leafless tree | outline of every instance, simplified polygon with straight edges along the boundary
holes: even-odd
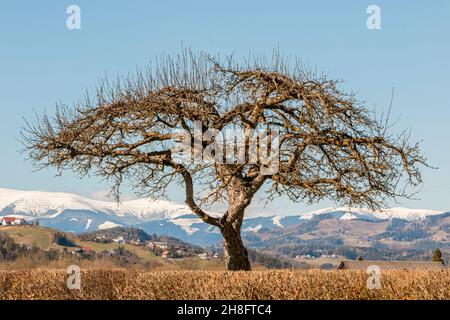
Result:
[[[410,190],[422,183],[419,167],[427,164],[417,145],[410,145],[408,132],[404,131],[397,135],[390,134],[391,124],[383,119],[379,119],[351,94],[343,92],[340,82],[306,72],[299,63],[288,63],[276,53],[268,61],[264,58],[252,58],[241,66],[231,58],[223,60],[203,53],[194,54],[187,50],[176,56],[162,55],[154,69],[150,67],[115,82],[102,81],[94,99],[87,97],[72,107],[59,106],[54,116],[43,115],[25,126],[21,134],[28,154],[38,168],[55,167],[60,171],[70,169],[82,175],[90,173],[112,180],[116,195],[122,182],[127,181],[143,194],[156,197],[166,195],[167,187],[171,182],[179,182],[185,189],[186,204],[203,221],[219,228],[224,238],[225,262],[229,270],[250,270],[250,263],[240,235],[245,211],[258,189],[266,192],[269,200],[285,193],[291,200],[311,203],[325,198],[354,206],[364,205],[376,209],[385,205],[389,199],[413,196]],[[250,129],[275,129],[279,131],[279,171],[264,175],[262,162],[250,163],[195,162],[188,164],[177,162],[173,156],[173,132],[183,129],[193,133],[195,122],[201,122],[201,133],[212,129],[243,128],[247,160],[251,156],[248,133]],[[212,215],[200,207],[218,201],[227,202],[228,208],[221,218]],[[214,139],[200,142],[203,149],[214,143]],[[193,190],[200,186],[202,192]]]

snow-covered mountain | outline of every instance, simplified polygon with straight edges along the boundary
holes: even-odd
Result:
[[[0,188],[0,213],[14,214],[38,218],[52,218],[57,216],[68,210],[87,211],[102,213],[113,216],[136,218],[144,221],[175,218],[190,213],[189,208],[185,205],[174,202],[161,200],[140,199],[118,203],[111,201],[102,201],[89,199],[84,197],[68,193],[41,192],[39,191],[20,191]]]
[[[428,216],[438,215],[443,213],[443,211],[420,209],[413,209],[397,207],[379,210],[374,211],[366,208],[332,207],[314,211],[301,215],[301,219],[310,219],[316,216],[323,215],[331,215],[335,218],[341,220],[366,220],[373,221],[382,220],[401,219],[411,221],[422,219]]]
[[[22,191],[0,188],[0,216],[11,216],[22,217],[28,220],[38,219],[41,225],[72,232],[79,233],[120,226],[141,226],[151,233],[166,234],[186,239],[201,229],[205,229],[204,223],[194,215],[186,205],[170,201],[146,199],[140,199],[118,203],[113,201],[99,201],[68,193],[62,193],[31,191]],[[207,212],[212,215],[220,215],[214,212]]]
[[[22,191],[0,188],[0,216],[19,216],[31,219],[39,219],[41,225],[72,232],[79,233],[118,226],[137,226],[143,228],[145,232],[170,235],[185,241],[202,245],[215,243],[221,241],[221,236],[218,229],[204,223],[193,214],[186,205],[174,202],[161,200],[142,199],[122,202],[92,200],[84,197],[68,193],[61,193],[30,191]],[[245,219],[242,230],[249,235],[263,232],[268,230],[288,228],[315,219],[325,219],[378,221],[389,220],[395,218],[410,221],[420,220],[430,216],[434,216],[444,213],[440,211],[402,208],[393,208],[377,211],[367,209],[338,207],[339,208],[328,208],[303,214],[287,216],[254,217]],[[214,216],[220,213],[208,212]]]

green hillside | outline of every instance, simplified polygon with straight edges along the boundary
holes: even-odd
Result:
[[[184,258],[180,259],[164,259],[160,256],[154,254],[144,246],[127,243],[123,244],[118,244],[113,242],[105,243],[83,240],[76,235],[71,233],[64,233],[64,235],[75,245],[71,247],[58,245],[54,240],[56,234],[62,234],[59,230],[43,227],[39,227],[26,225],[24,226],[6,226],[0,227],[0,237],[2,232],[14,240],[18,244],[25,245],[29,247],[35,246],[43,250],[54,250],[69,253],[81,247],[88,247],[94,252],[99,254],[113,250],[118,251],[120,249],[131,252],[138,257],[139,263],[133,262],[133,267],[141,267],[162,270],[195,269],[209,269],[218,270],[223,269],[223,262],[217,259],[214,261],[202,260],[197,257]],[[100,264],[97,260],[85,260],[80,264],[89,265],[101,266],[106,263],[102,257]]]
[[[28,245],[34,245],[42,249],[47,250],[53,247],[58,246],[52,243],[53,237],[57,231],[53,229],[43,227],[39,227],[24,225],[26,226],[6,226],[0,227],[0,231],[6,233],[18,243]]]
[[[75,247],[68,247],[59,245],[53,242],[54,235],[59,231],[51,228],[30,226],[26,225],[27,226],[9,226],[1,227],[0,231],[5,232],[19,244],[22,244],[31,246],[33,245],[45,250],[52,249],[62,249],[67,248],[69,251],[74,250],[78,247],[90,247],[92,250],[97,252],[108,251],[112,249],[116,249],[120,246],[115,243],[101,243],[90,241],[80,240],[75,234],[67,234],[69,238],[75,245]],[[154,255],[143,247],[130,244],[122,244],[124,248],[133,252],[140,258],[146,260],[162,260],[161,258]]]

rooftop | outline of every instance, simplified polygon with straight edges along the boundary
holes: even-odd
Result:
[[[448,269],[443,264],[439,262],[425,261],[393,261],[367,260],[361,261],[345,260],[340,263],[338,269],[347,270],[367,270],[368,267],[374,265],[380,267],[381,270],[421,270],[436,271]]]

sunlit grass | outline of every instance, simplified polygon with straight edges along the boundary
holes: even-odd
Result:
[[[67,273],[63,270],[43,270],[7,272],[0,272],[0,299],[450,299],[450,271],[429,272],[423,271],[386,271],[382,273],[381,289],[369,290],[366,285],[367,273],[357,271],[328,271],[314,270],[304,271],[284,270],[241,272],[211,271],[176,271],[148,272],[119,269],[82,270],[81,278],[82,290],[70,290],[66,288]]]

